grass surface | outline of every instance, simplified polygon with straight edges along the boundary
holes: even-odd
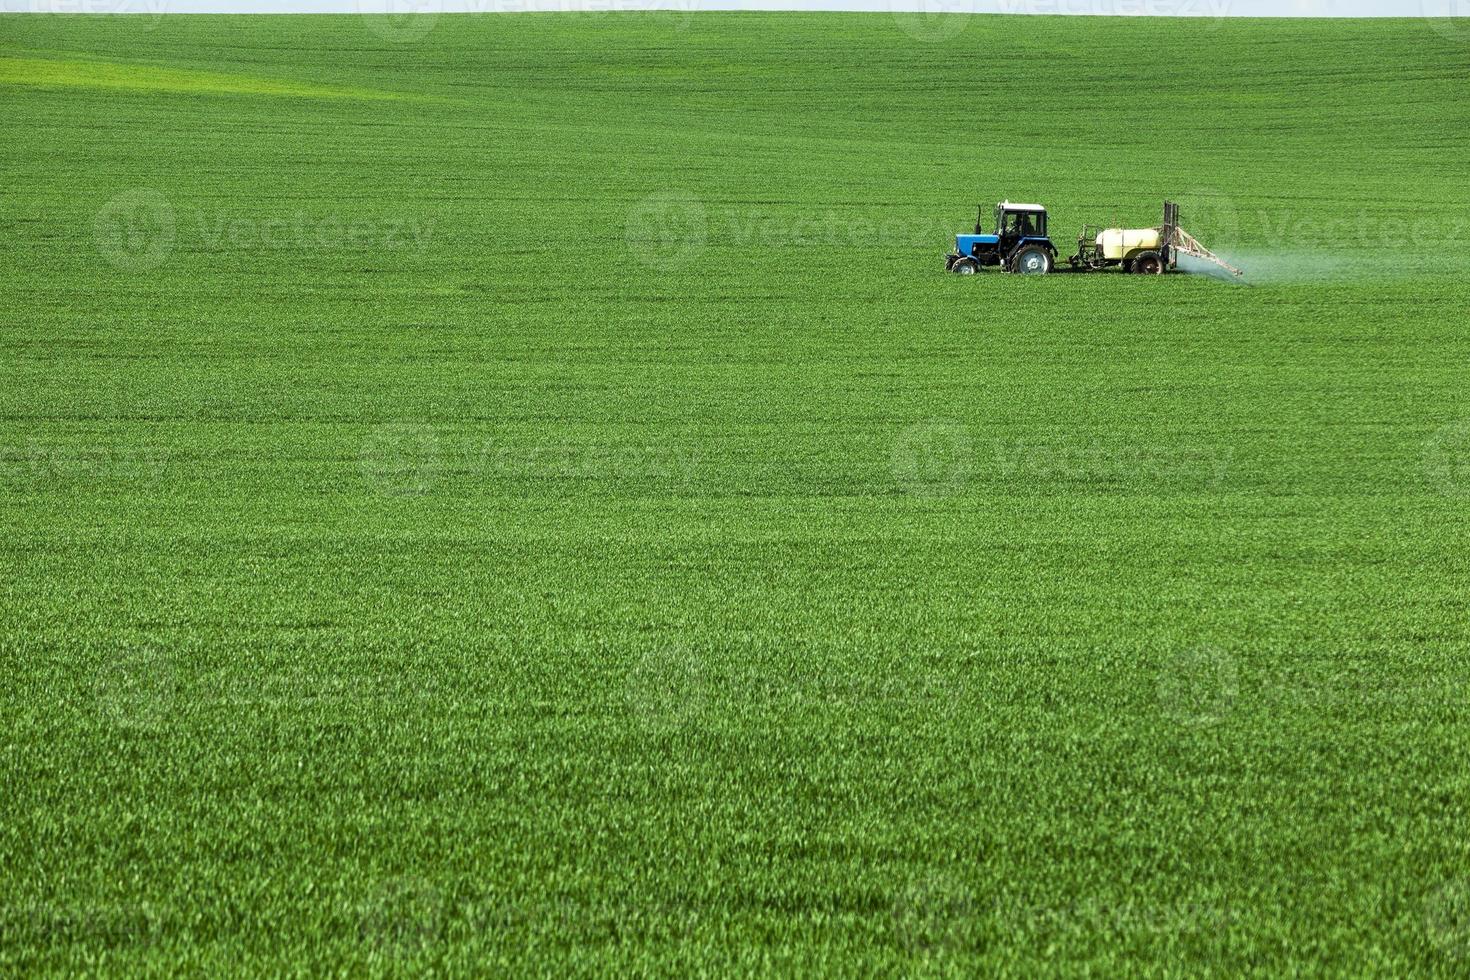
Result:
[[[1463,975],[1470,966],[1470,664],[1465,601],[1470,580],[1470,260],[1470,27],[1447,22],[1245,22],[701,14],[409,18],[0,17],[0,710],[0,970],[117,973],[725,972]],[[1041,199],[1063,244],[1084,221],[1154,225],[1166,195],[1182,202],[1185,228],[1248,265],[1254,289],[1199,278],[944,276],[940,257],[982,201]]]

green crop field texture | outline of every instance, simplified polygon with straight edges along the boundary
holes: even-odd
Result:
[[[1304,973],[1465,976],[1470,957],[1470,22],[1176,20],[675,13],[434,17],[0,17],[0,974],[653,973],[1218,975]],[[1165,197],[1181,202],[1184,228],[1249,270],[1249,287],[1198,276],[946,276],[941,255],[999,198],[1046,203],[1064,257],[1083,222],[1157,225]]]

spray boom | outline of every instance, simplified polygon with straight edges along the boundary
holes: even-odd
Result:
[[[1169,241],[1170,246],[1179,253],[1189,255],[1215,264],[1229,271],[1236,277],[1245,276],[1243,271],[1228,264],[1203,245],[1195,238],[1182,228],[1174,226],[1172,230],[1172,237]]]

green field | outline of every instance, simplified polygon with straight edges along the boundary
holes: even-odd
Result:
[[[429,17],[424,19],[0,16],[0,973],[246,974],[1432,975],[1470,973],[1470,21],[1254,21],[665,13]],[[1084,222],[1154,225],[1168,196],[1203,242],[1247,264],[1250,287],[1199,277],[945,275],[941,254],[1001,197],[1045,202],[1065,247]]]

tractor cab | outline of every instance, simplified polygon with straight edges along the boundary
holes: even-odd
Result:
[[[956,251],[946,256],[946,269],[962,274],[971,274],[986,266],[999,266],[1006,272],[1041,273],[1051,272],[1055,265],[1056,251],[1048,236],[1046,209],[1040,205],[1015,203],[1004,201],[994,206],[994,233],[985,233],[983,226],[983,211],[978,215],[973,234],[956,236]]]
[[[1047,211],[1043,206],[1003,203],[997,206],[995,222],[998,234],[1002,240],[1019,241],[1026,238],[1047,238]]]

